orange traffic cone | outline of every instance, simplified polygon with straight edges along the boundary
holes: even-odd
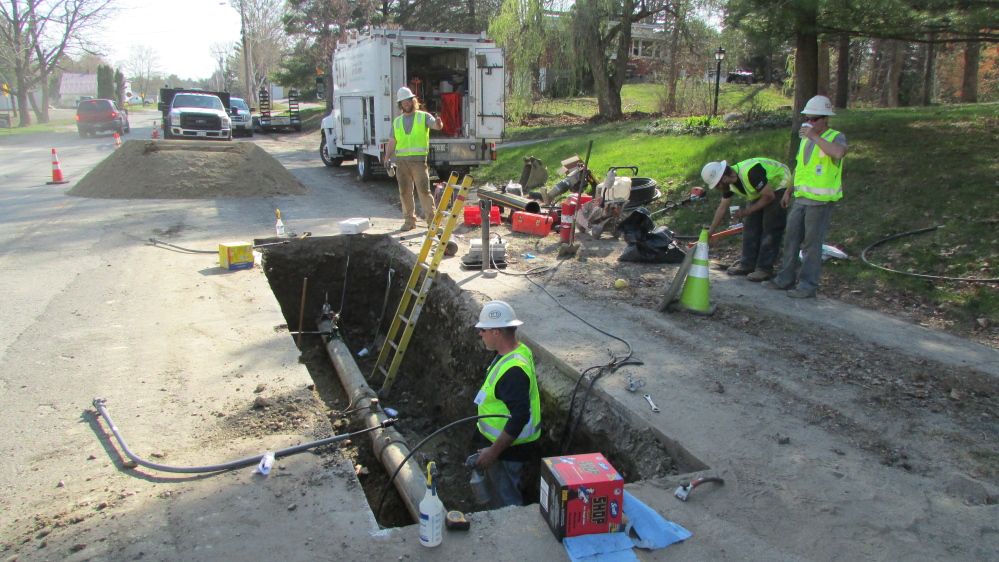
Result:
[[[121,140],[119,135],[118,133],[114,133],[115,145],[115,149],[117,149],[122,146]]]
[[[151,138],[154,139],[158,139],[159,137],[159,129],[156,121],[154,121],[153,126]]]
[[[693,260],[685,282],[679,303],[679,308],[696,314],[710,315],[715,312],[716,306],[710,304],[709,285],[708,231],[703,229],[694,251]]]
[[[57,156],[56,149],[51,149],[52,157],[52,181],[46,182],[48,185],[69,183],[68,180],[64,180]]]

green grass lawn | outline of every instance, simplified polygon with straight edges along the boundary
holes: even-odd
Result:
[[[852,259],[826,263],[822,291],[827,294],[849,293],[845,299],[896,299],[898,307],[920,307],[925,314],[947,316],[948,322],[972,328],[982,320],[989,327],[999,326],[999,288],[998,284],[931,281],[884,272],[862,263],[859,256],[867,246],[887,236],[938,225],[945,227],[935,232],[893,241],[872,251],[869,261],[902,271],[952,277],[999,278],[999,174],[999,104],[870,110],[842,110],[832,121],[832,127],[845,133],[851,147],[844,166],[844,198],[838,202],[826,242],[845,251]],[[731,162],[759,156],[785,161],[791,131],[786,129],[730,132],[700,136],[655,136],[645,133],[647,122],[634,120],[615,123],[534,129],[521,138],[554,139],[500,150],[496,163],[477,170],[476,182],[504,183],[519,178],[525,155],[540,157],[553,175],[561,160],[575,154],[583,156],[592,139],[591,167],[600,178],[609,166],[638,165],[639,175],[655,178],[671,200],[685,197],[693,185],[701,185],[700,170],[709,161],[725,159]],[[710,193],[707,200],[688,205],[673,213],[659,214],[657,222],[683,234],[695,234],[708,223],[720,199],[718,193]],[[742,242],[734,236],[721,244],[736,247]]]

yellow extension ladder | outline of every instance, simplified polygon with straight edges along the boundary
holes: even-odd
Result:
[[[466,175],[461,184],[457,185],[458,173],[452,173],[430,224],[415,265],[412,271],[375,366],[372,377],[382,374],[385,380],[379,394],[383,398],[388,396],[435,277],[458,218],[462,211],[473,177]]]

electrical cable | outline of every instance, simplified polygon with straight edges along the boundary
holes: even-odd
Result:
[[[970,278],[941,276],[922,274],[900,271],[874,264],[868,261],[867,254],[870,250],[887,242],[904,237],[931,232],[944,228],[943,224],[938,226],[925,228],[890,236],[882,239],[873,243],[863,250],[861,254],[861,260],[866,264],[877,269],[892,273],[914,277],[922,279],[965,282],[980,283],[995,283],[999,282],[999,278]]]
[[[100,398],[93,398],[93,405],[105,421],[127,457],[140,466],[164,472],[179,473],[203,473],[225,471],[256,464],[266,455],[264,454],[220,464],[194,467],[177,467],[150,462],[137,457],[128,447],[105,407],[106,399]],[[394,417],[383,421],[380,425],[355,432],[331,437],[316,441],[279,450],[273,453],[274,458],[279,458],[302,452],[320,446],[344,440],[376,430],[391,427],[397,421]]]
[[[415,446],[405,458],[404,458],[391,476],[383,489],[377,508],[375,512],[376,518],[380,517],[382,508],[389,488],[397,475],[415,453],[423,446],[435,436],[452,427],[466,422],[486,418],[494,418],[498,417],[510,419],[511,415],[490,414],[492,415],[480,415],[464,418],[451,423],[438,429],[432,433]]]
[[[216,254],[219,252],[216,250],[196,250],[182,247],[159,240],[155,238],[149,238],[149,241],[156,245],[162,245],[171,247],[180,250],[192,253],[197,253]]]
[[[350,235],[348,242],[348,249],[347,256],[344,273],[343,287],[342,291],[340,307],[337,313],[339,317],[342,313],[345,300],[345,296],[347,285],[347,273],[348,275],[350,257],[352,252],[352,245],[354,236]]]

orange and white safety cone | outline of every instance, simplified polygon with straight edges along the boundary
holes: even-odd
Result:
[[[153,126],[151,137],[153,139],[158,139],[159,137],[159,128],[157,124],[157,121],[154,121]]]
[[[119,135],[118,133],[114,133],[115,145],[115,150],[122,146],[121,140]]]
[[[694,251],[693,261],[684,284],[678,308],[695,314],[710,315],[714,313],[717,307],[710,304],[709,277],[708,231],[703,229]]]
[[[52,181],[46,182],[48,185],[69,183],[68,180],[65,180],[61,171],[56,151],[56,149],[51,149],[52,157]]]

